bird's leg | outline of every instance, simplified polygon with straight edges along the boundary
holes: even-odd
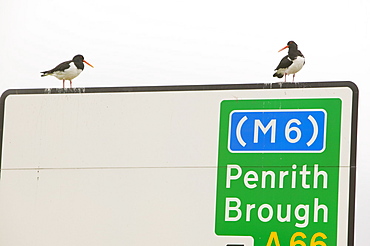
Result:
[[[294,83],[295,74],[293,74],[293,81]]]
[[[63,90],[65,87],[65,80],[63,80]]]
[[[284,77],[284,82],[286,82],[286,76],[287,74],[285,72]]]
[[[72,88],[72,80],[70,80],[70,88]]]

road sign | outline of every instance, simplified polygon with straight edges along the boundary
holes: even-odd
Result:
[[[315,83],[293,83],[154,87],[50,89],[7,90],[0,99],[1,159],[0,196],[0,245],[34,246],[67,245],[145,245],[274,246],[321,246],[328,245],[345,246],[353,244],[355,156],[357,117],[357,88],[352,82],[319,82]]]
[[[352,104],[341,97],[310,97],[306,98],[282,99],[251,99],[225,100],[221,102],[216,210],[215,230],[218,235],[252,236],[256,245],[347,245],[352,236],[347,237],[348,227],[342,227],[353,222],[349,200],[343,201],[343,195],[349,199],[348,188],[351,183],[350,171],[353,164],[348,157],[350,150],[344,142],[355,136],[347,134],[352,130],[352,115],[344,113]]]

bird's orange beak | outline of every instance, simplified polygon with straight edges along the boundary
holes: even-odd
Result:
[[[284,47],[277,52],[279,52],[287,48],[289,48],[289,46],[288,45]]]
[[[83,60],[83,62],[92,67],[93,69],[94,67],[92,65],[87,62],[88,61]]]

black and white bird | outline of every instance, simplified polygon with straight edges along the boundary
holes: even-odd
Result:
[[[286,75],[287,75],[293,74],[293,81],[294,83],[295,74],[302,69],[302,68],[305,63],[305,59],[303,55],[299,49],[298,51],[298,45],[293,41],[289,41],[286,46],[279,50],[278,52],[279,52],[287,48],[289,48],[288,55],[287,55],[282,59],[277,67],[276,67],[275,71],[277,71],[273,74],[273,78],[274,77],[282,78],[284,75],[284,82],[286,82]]]
[[[72,88],[72,80],[76,77],[83,71],[84,67],[84,63],[85,63],[90,66],[93,67],[92,65],[85,61],[83,56],[81,55],[75,55],[72,60],[66,61],[62,63],[61,63],[54,68],[50,70],[42,72],[40,73],[44,73],[40,76],[42,77],[45,76],[50,75],[54,76],[60,80],[63,80],[63,88],[65,88],[65,80],[69,80],[70,82],[70,88]]]

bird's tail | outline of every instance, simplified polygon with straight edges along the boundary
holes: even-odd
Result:
[[[50,75],[49,71],[45,71],[40,73],[44,73],[40,76],[43,77],[49,75]]]
[[[274,77],[282,78],[284,75],[280,73],[277,72],[273,74],[273,78]]]

